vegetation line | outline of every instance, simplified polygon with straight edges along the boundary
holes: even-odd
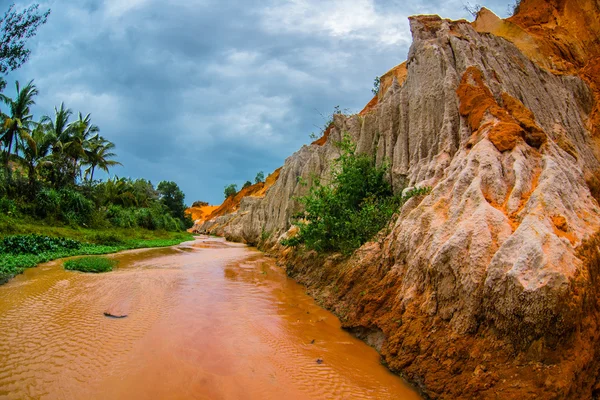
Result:
[[[153,236],[151,232],[143,232],[145,238],[137,232],[138,236],[131,239],[124,239],[121,235],[114,232],[102,232],[98,233],[82,232],[97,243],[87,243],[72,239],[67,239],[35,234],[6,236],[0,240],[0,284],[6,283],[9,279],[21,273],[27,268],[35,267],[39,264],[62,258],[84,255],[88,256],[115,253],[126,250],[146,248],[168,247],[193,239],[192,235],[187,233],[159,232]]]

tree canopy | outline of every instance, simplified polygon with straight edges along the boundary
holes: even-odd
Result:
[[[31,52],[26,46],[26,42],[35,35],[39,26],[45,24],[50,13],[49,9],[43,12],[39,10],[39,4],[34,4],[20,12],[15,10],[15,6],[13,3],[0,19],[0,74],[3,75],[18,68],[28,60]],[[4,89],[6,83],[0,76],[0,90]]]

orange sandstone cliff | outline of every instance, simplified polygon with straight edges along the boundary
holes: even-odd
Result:
[[[305,146],[286,160],[275,181],[261,197],[243,196],[230,211],[196,225],[196,231],[216,233],[274,251],[290,276],[303,283],[319,302],[340,316],[343,326],[377,348],[386,364],[418,387],[426,397],[445,399],[588,399],[600,397],[600,307],[598,290],[600,271],[600,80],[600,3],[596,0],[523,0],[516,15],[504,21],[483,8],[475,22],[445,20],[435,16],[410,17],[413,41],[407,61],[383,76],[380,93],[356,116],[335,115],[333,124],[320,142]],[[406,187],[431,186],[430,194],[408,201],[387,228],[348,259],[281,247],[277,242],[291,233],[290,217],[301,208],[296,199],[309,189],[298,181],[328,177],[330,162],[340,154],[334,144],[346,132],[357,142],[357,152],[373,154],[378,162],[390,162],[392,187],[399,192]]]

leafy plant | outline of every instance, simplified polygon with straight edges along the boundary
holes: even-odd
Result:
[[[89,239],[92,243],[108,246],[120,246],[125,244],[126,240],[122,236],[115,232],[98,232],[89,237]]]
[[[257,184],[261,182],[264,182],[265,178],[264,176],[264,172],[263,171],[259,171],[256,176],[255,179],[255,184]]]
[[[393,194],[391,186],[386,178],[389,166],[385,163],[377,167],[374,158],[364,154],[355,154],[356,147],[347,134],[339,145],[342,154],[332,165],[332,182],[324,185],[319,179],[315,180],[307,195],[298,199],[305,208],[304,212],[296,215],[294,223],[299,229],[297,236],[281,241],[282,245],[293,246],[304,244],[307,248],[322,252],[340,252],[345,255],[349,255],[356,249],[369,240],[383,228],[403,203],[413,196],[426,193],[429,189],[416,189],[403,196]]]
[[[264,231],[264,227],[261,233],[260,240],[262,242],[268,241],[267,240],[270,238],[271,234],[265,230]]]
[[[9,215],[13,215],[17,213],[17,206],[14,200],[9,199],[4,197],[0,198],[0,212]]]
[[[41,13],[38,12],[39,4],[33,5],[21,12],[15,12],[13,3],[8,9],[2,18],[0,16],[0,74],[3,75],[20,67],[29,58],[30,50],[25,47],[26,40],[34,36],[38,27],[46,23],[51,10]],[[4,89],[4,82],[0,77],[0,90]]]
[[[232,184],[225,186],[224,193],[226,199],[236,194],[237,192],[237,185],[235,184]]]
[[[7,236],[0,240],[0,253],[17,254],[37,254],[45,252],[57,251],[67,249],[78,249],[81,247],[81,243],[72,239],[52,237],[34,234],[29,235],[19,235]]]
[[[380,77],[376,76],[374,79],[373,87],[371,91],[375,97],[379,92],[380,90],[380,86],[381,80],[380,82]]]
[[[63,263],[66,270],[74,270],[82,272],[92,273],[96,273],[107,272],[112,271],[117,262],[113,260],[106,257],[100,257],[97,256],[93,257],[84,257],[76,259],[69,260]]]
[[[248,187],[252,186],[252,182],[250,181],[246,181],[242,187],[242,189],[246,189]]]
[[[186,207],[184,202],[185,196],[184,194],[176,183],[172,181],[162,181],[158,184],[157,188],[160,200],[166,207],[171,215],[175,218],[183,220],[185,217],[185,211]]]

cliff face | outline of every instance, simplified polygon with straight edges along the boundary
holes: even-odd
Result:
[[[600,208],[596,198],[600,168],[598,120],[598,41],[600,6],[595,0],[568,0],[547,3],[523,0],[519,14],[504,22],[483,9],[475,24],[426,16],[410,18],[413,41],[407,62],[389,73],[381,92],[358,116],[335,115],[333,126],[322,142],[304,147],[287,159],[275,183],[262,198],[245,197],[237,211],[196,227],[199,231],[223,234],[230,239],[274,247],[291,275],[302,281],[323,304],[339,314],[345,326],[378,348],[387,364],[435,398],[591,398],[598,387],[600,335],[596,286]],[[307,193],[299,178],[309,181],[315,174],[326,180],[331,160],[339,154],[334,144],[344,132],[348,132],[358,144],[357,151],[375,154],[378,162],[390,161],[392,186],[398,191],[407,186],[429,186],[433,190],[425,197],[411,199],[376,241],[364,245],[350,260],[280,249],[275,243],[290,227],[290,216],[299,209],[294,197]],[[569,36],[570,24],[577,25],[577,38]],[[584,11],[593,16],[578,20]]]

